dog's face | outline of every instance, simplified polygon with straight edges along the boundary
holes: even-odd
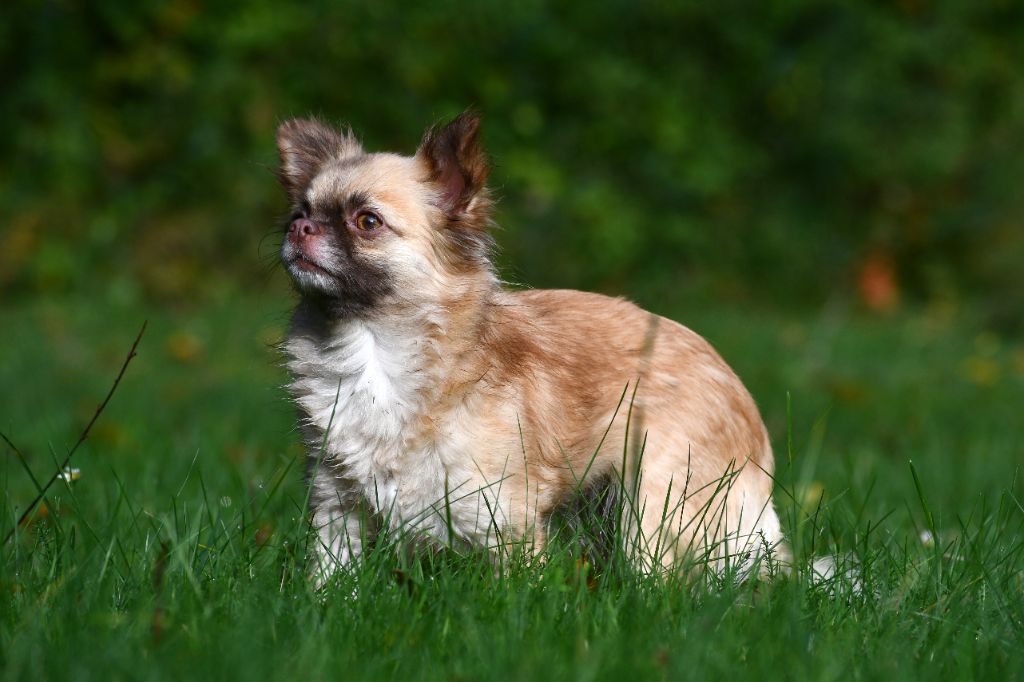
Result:
[[[414,157],[365,152],[350,132],[341,132],[314,120],[293,119],[279,126],[277,142],[281,160],[279,176],[293,206],[281,250],[282,260],[300,293],[323,304],[337,317],[358,315],[395,303],[419,304],[441,300],[457,280],[490,275],[488,226],[490,203],[484,186],[489,168],[478,140],[479,118],[464,113],[448,124],[428,131]]]

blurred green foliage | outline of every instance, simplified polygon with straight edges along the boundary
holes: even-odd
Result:
[[[0,9],[0,73],[6,85],[0,111],[0,289],[35,294],[95,287],[115,296],[180,301],[199,299],[265,280],[272,269],[284,200],[273,179],[275,125],[286,117],[311,113],[352,124],[369,148],[412,152],[424,126],[473,104],[486,116],[486,141],[494,157],[504,276],[530,285],[586,287],[650,299],[665,295],[814,303],[834,295],[856,295],[859,267],[873,259],[903,299],[982,300],[998,318],[1014,323],[1024,299],[1024,191],[1024,5],[1010,0],[872,2],[868,1],[512,3],[489,0],[470,3],[304,2],[168,0],[14,0]]]

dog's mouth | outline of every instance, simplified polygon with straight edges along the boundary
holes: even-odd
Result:
[[[301,272],[305,272],[322,274],[333,278],[334,274],[309,257],[300,253],[296,253],[288,262],[289,269],[294,269]]]
[[[330,314],[338,318],[359,314],[370,308],[381,298],[392,293],[394,284],[383,267],[364,261],[341,250],[300,248],[286,241],[282,250],[281,262],[298,292],[312,299],[331,302]]]

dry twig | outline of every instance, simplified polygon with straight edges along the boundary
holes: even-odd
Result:
[[[6,535],[2,544],[9,542],[17,530],[26,520],[39,502],[43,500],[46,492],[61,476],[67,469],[72,458],[77,450],[87,438],[93,426],[109,402],[117,388],[129,364],[136,354],[138,346],[146,329],[148,321],[144,321],[141,328],[112,385],[105,398],[98,406],[93,416],[81,433],[78,439],[54,474],[50,478],[39,490],[36,497],[26,508],[15,525]],[[5,434],[0,431],[0,436],[24,462],[24,457]]]

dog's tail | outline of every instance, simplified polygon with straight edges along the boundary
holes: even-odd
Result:
[[[800,578],[833,594],[845,593],[859,595],[864,593],[863,571],[859,561],[853,554],[828,554],[813,556],[810,560],[797,561],[788,542],[775,522],[758,529],[759,542],[748,544],[746,551],[741,553],[742,560],[737,575],[741,581],[752,578],[768,581],[778,578]],[[769,535],[765,530],[776,531]]]
[[[808,561],[797,563],[794,559],[791,548],[785,540],[780,540],[765,555],[761,572],[761,578],[784,577],[791,578],[795,576],[807,581],[812,585],[822,587],[832,594],[846,594],[860,595],[864,593],[863,570],[857,558],[851,554],[829,554],[814,556]]]

